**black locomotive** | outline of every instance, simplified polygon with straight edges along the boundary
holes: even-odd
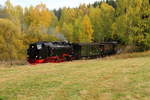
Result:
[[[95,43],[78,43],[60,42],[35,42],[37,43],[30,44],[28,49],[27,52],[28,58],[28,62],[32,64],[40,63],[55,62],[61,62],[74,60],[81,59],[86,58],[84,59],[92,58],[103,57],[109,55],[115,54],[117,51],[117,42],[113,42]]]

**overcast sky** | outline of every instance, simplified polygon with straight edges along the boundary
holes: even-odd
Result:
[[[35,6],[36,5],[40,3],[42,3],[46,4],[49,9],[54,9],[54,8],[58,9],[58,8],[66,6],[67,7],[76,7],[80,5],[80,4],[87,3],[85,4],[94,3],[96,1],[101,1],[99,0],[10,0],[13,4],[14,5],[21,5],[23,7],[29,7],[31,5]],[[0,0],[0,5],[4,5],[4,3],[8,0]]]

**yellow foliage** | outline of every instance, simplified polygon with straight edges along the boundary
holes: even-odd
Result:
[[[84,33],[83,36],[83,42],[92,42],[93,37],[93,33],[94,31],[92,27],[92,25],[88,16],[86,16],[88,15],[84,16],[83,21],[82,21]]]
[[[21,39],[20,31],[18,27],[11,21],[6,19],[0,19],[0,60],[7,60],[11,61],[17,59],[19,59],[22,51],[23,54],[24,44],[23,46],[23,41]]]
[[[28,22],[29,26],[31,25],[32,26],[36,26],[36,28],[41,27],[48,28],[51,24],[54,16],[52,12],[48,11],[48,7],[47,9],[46,6],[44,4],[40,4],[38,5],[34,8],[27,9],[29,10],[26,14],[26,18],[24,19]]]

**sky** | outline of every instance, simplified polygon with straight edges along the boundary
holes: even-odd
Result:
[[[99,0],[10,0],[13,5],[21,5],[23,7],[28,7],[32,5],[33,6],[38,5],[36,4],[43,3],[47,5],[47,6],[50,10],[55,9],[61,8],[65,6],[66,7],[76,7],[80,5],[81,4],[86,3],[84,4],[94,3],[96,1],[101,1]],[[0,0],[0,5],[4,5],[7,0]]]

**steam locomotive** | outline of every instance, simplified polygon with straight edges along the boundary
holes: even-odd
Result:
[[[45,63],[50,62],[57,63],[67,61],[82,59],[88,59],[93,58],[102,57],[114,54],[117,52],[117,42],[112,42],[94,43],[78,43],[60,42],[37,42],[29,45],[29,47],[27,51],[28,58],[27,59],[30,64]]]

